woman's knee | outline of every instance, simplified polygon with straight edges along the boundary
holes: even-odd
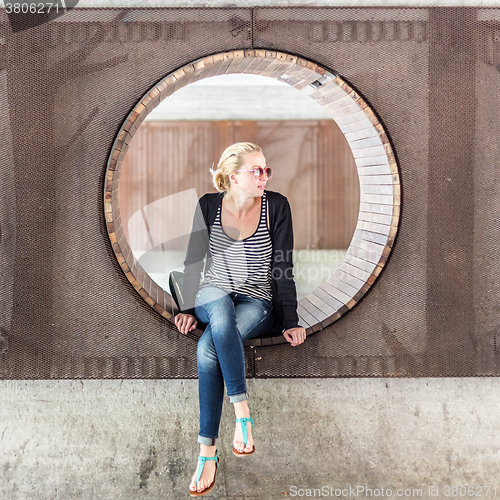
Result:
[[[234,305],[232,300],[229,296],[225,296],[211,303],[208,311],[211,323],[218,323],[230,321],[235,321],[235,312]]]
[[[236,317],[235,315],[234,306],[231,301],[231,304],[225,304],[221,303],[216,305],[212,305],[208,314],[208,324],[210,327],[212,335],[218,339],[225,337],[227,335],[231,335],[237,331]]]
[[[206,331],[199,340],[197,346],[197,358],[198,366],[202,368],[206,368],[218,365],[218,359],[215,347],[212,340],[211,335],[206,335]]]

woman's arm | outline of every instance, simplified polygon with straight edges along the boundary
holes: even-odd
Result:
[[[208,230],[203,213],[202,208],[204,205],[204,196],[199,201],[196,207],[191,231],[188,244],[184,266],[183,294],[185,307],[182,312],[194,317],[194,306],[196,295],[199,289],[200,280],[204,265],[204,259],[208,253],[209,243],[209,237]]]
[[[283,195],[279,195],[276,201],[278,204],[277,209],[274,213],[276,218],[273,222],[273,265],[272,274],[275,281],[277,298],[281,308],[283,316],[283,328],[287,330],[298,327],[297,302],[296,288],[293,273],[293,226],[290,206],[288,200]]]
[[[208,247],[208,232],[201,206],[202,202],[201,198],[196,206],[184,264],[184,278],[183,282],[182,293],[184,300],[184,307],[181,313],[176,315],[174,321],[177,328],[182,334],[186,334],[195,329],[197,325],[197,321],[194,315],[194,305],[200,282],[201,274],[203,270],[204,262]]]
[[[271,224],[272,229],[274,254],[273,255],[273,279],[275,284],[274,291],[283,315],[282,322],[284,329],[283,334],[285,338],[292,346],[296,346],[304,342],[306,335],[305,329],[298,325],[296,286],[293,275],[293,226],[290,206],[288,200],[283,195],[276,193],[271,193],[274,199],[273,220]]]

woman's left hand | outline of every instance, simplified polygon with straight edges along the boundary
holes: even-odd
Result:
[[[292,346],[296,346],[304,342],[306,335],[306,330],[302,327],[297,327],[286,330],[283,334],[285,338]]]

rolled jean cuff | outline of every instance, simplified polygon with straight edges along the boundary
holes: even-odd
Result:
[[[248,399],[247,394],[245,391],[244,393],[242,393],[234,395],[228,395],[229,402],[231,403],[235,403],[247,400]]]
[[[198,436],[197,442],[202,445],[213,446],[215,446],[216,443],[216,439],[199,435]]]

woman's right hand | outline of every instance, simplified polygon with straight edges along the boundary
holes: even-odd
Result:
[[[180,313],[175,316],[175,324],[178,329],[181,333],[186,335],[191,331],[195,329],[197,325],[197,321],[195,317],[188,314]]]

